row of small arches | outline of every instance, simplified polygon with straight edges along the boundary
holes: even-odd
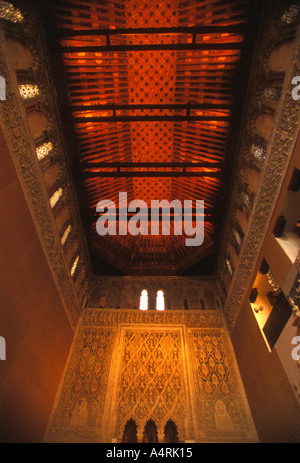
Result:
[[[165,309],[165,300],[164,293],[162,290],[158,290],[156,294],[156,310],[160,311],[164,311]],[[145,311],[149,309],[149,297],[148,292],[145,288],[141,293],[140,298],[140,307],[139,305],[140,310]]]
[[[125,426],[122,438],[122,443],[138,443],[137,430],[137,426],[134,420],[132,419],[128,420]],[[143,443],[158,443],[158,433],[156,423],[150,418],[145,425],[143,435]],[[166,424],[164,428],[164,443],[178,443],[178,433],[177,428],[175,423],[170,419]]]

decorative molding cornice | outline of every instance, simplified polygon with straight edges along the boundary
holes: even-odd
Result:
[[[151,324],[166,325],[183,324],[187,327],[216,328],[223,328],[226,330],[222,311],[213,310],[215,311],[184,311],[180,310],[159,312],[155,311],[125,310],[107,308],[109,309],[86,309],[82,317],[81,326],[114,326],[118,324]]]

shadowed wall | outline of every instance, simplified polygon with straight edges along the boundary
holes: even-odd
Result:
[[[0,286],[1,298],[0,307],[0,335],[6,339],[6,361],[0,361],[0,381],[1,385],[0,396],[0,441],[8,443],[17,442],[38,442],[42,441],[56,393],[73,337],[73,333],[51,274],[13,164],[1,130],[0,131],[1,168],[0,173],[0,204],[1,216],[0,239],[1,245],[0,260],[1,273]]]

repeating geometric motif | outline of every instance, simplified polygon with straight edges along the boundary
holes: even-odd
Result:
[[[161,104],[165,102],[175,103],[175,80],[174,71],[176,67],[176,53],[172,51],[163,51],[159,52],[145,51],[134,53],[127,53],[128,65],[129,99],[132,104],[151,102],[153,104]],[[171,160],[173,151],[173,131],[175,125],[171,122],[159,123],[155,122],[141,123],[131,123],[132,161],[162,162]],[[126,2],[125,12],[126,24],[128,28],[135,27],[167,27],[178,26],[179,17],[178,0],[172,0],[168,3],[156,2],[150,2],[146,4],[134,0],[130,0]],[[162,179],[158,178],[148,183],[145,179],[133,179],[135,197],[146,201],[150,198],[159,199],[159,198],[171,200],[171,180],[166,178]],[[145,44],[152,44],[153,35],[140,37],[129,36],[128,40],[132,43],[140,43],[140,39]]]
[[[145,424],[151,418],[156,423],[160,443],[163,438],[165,424],[171,419],[176,424],[180,441],[193,438],[197,442],[257,442],[257,437],[229,338],[224,328],[218,327],[221,320],[209,320],[214,327],[200,327],[198,318],[189,321],[194,326],[182,328],[183,320],[179,312],[174,319],[181,326],[154,323],[152,319],[130,321],[124,326],[124,317],[115,318],[114,314],[123,310],[109,311],[99,310],[106,316],[108,325],[104,327],[106,318],[89,320],[90,326],[82,325],[78,332],[61,386],[46,437],[47,442],[90,441],[116,438],[121,439],[127,421],[132,418],[137,423],[138,439],[142,441]],[[126,311],[130,314],[141,311]]]
[[[117,404],[117,435],[121,435],[127,420],[134,419],[140,432],[144,429],[145,424],[151,417],[155,422],[159,432],[163,433],[164,426],[170,417],[176,422],[180,437],[184,437],[185,431],[184,420],[186,408],[185,403],[185,388],[183,378],[183,371],[182,348],[179,330],[157,330],[153,329],[143,330],[132,330],[126,330],[123,345],[123,356],[121,366]]]
[[[241,386],[238,380],[234,365],[234,360],[228,348],[226,339],[224,334],[219,331],[194,330],[189,334],[190,340],[190,347],[192,354],[193,362],[194,388],[195,386],[197,420],[206,438],[211,439],[222,438],[226,439],[247,440],[255,439],[255,433],[249,419],[249,413],[247,413],[245,398],[241,394]]]
[[[179,4],[178,0],[171,0],[167,2],[159,2],[149,1],[148,3],[140,2],[136,0],[127,0],[126,2],[125,15],[127,27],[131,28],[140,27],[163,27],[161,26],[170,27],[174,27],[178,25],[179,15]]]
[[[114,333],[108,330],[86,329],[79,334],[63,383],[63,386],[54,415],[51,428],[56,432],[60,430],[65,433],[75,434],[90,429],[91,433],[95,431],[100,410],[103,410],[105,397],[105,392],[110,365],[111,355],[114,338]]]
[[[182,310],[166,311],[159,313],[151,310],[147,311],[118,309],[86,309],[84,314],[82,323],[86,325],[103,326],[112,326],[125,323],[134,324],[148,323],[162,325],[183,324],[189,327],[196,327],[201,326],[205,328],[213,327],[218,328],[224,328],[224,319],[221,311],[214,310],[210,311],[209,310],[187,311]]]

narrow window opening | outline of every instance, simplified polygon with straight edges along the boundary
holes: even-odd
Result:
[[[52,196],[51,195],[50,202],[51,208],[53,209],[59,200],[62,196],[63,192],[62,188],[58,188]]]
[[[226,266],[230,276],[231,278],[233,275],[233,269],[230,261],[229,258],[226,258],[225,260]]]
[[[154,421],[151,418],[146,424],[145,426],[143,439],[143,443],[158,443],[158,437],[157,428]]]
[[[79,259],[79,257],[78,254],[75,260],[71,269],[71,276],[74,276],[76,269],[78,265]]]
[[[177,428],[175,424],[172,420],[169,420],[166,424],[164,431],[165,436],[164,437],[165,443],[177,443],[179,442]]]
[[[137,426],[134,420],[131,418],[132,419],[128,420],[125,426],[122,439],[122,443],[137,443]]]
[[[140,310],[144,310],[144,311],[148,310],[148,292],[147,290],[143,290],[140,297]]]
[[[38,160],[40,161],[49,155],[49,153],[53,150],[53,146],[51,142],[48,142],[36,148],[36,152]]]
[[[65,229],[64,233],[61,238],[61,244],[64,245],[66,243],[67,239],[71,232],[71,225],[67,225],[69,226]]]
[[[160,311],[164,311],[165,309],[165,308],[164,292],[161,290],[160,290],[157,292],[156,301],[156,310]]]

